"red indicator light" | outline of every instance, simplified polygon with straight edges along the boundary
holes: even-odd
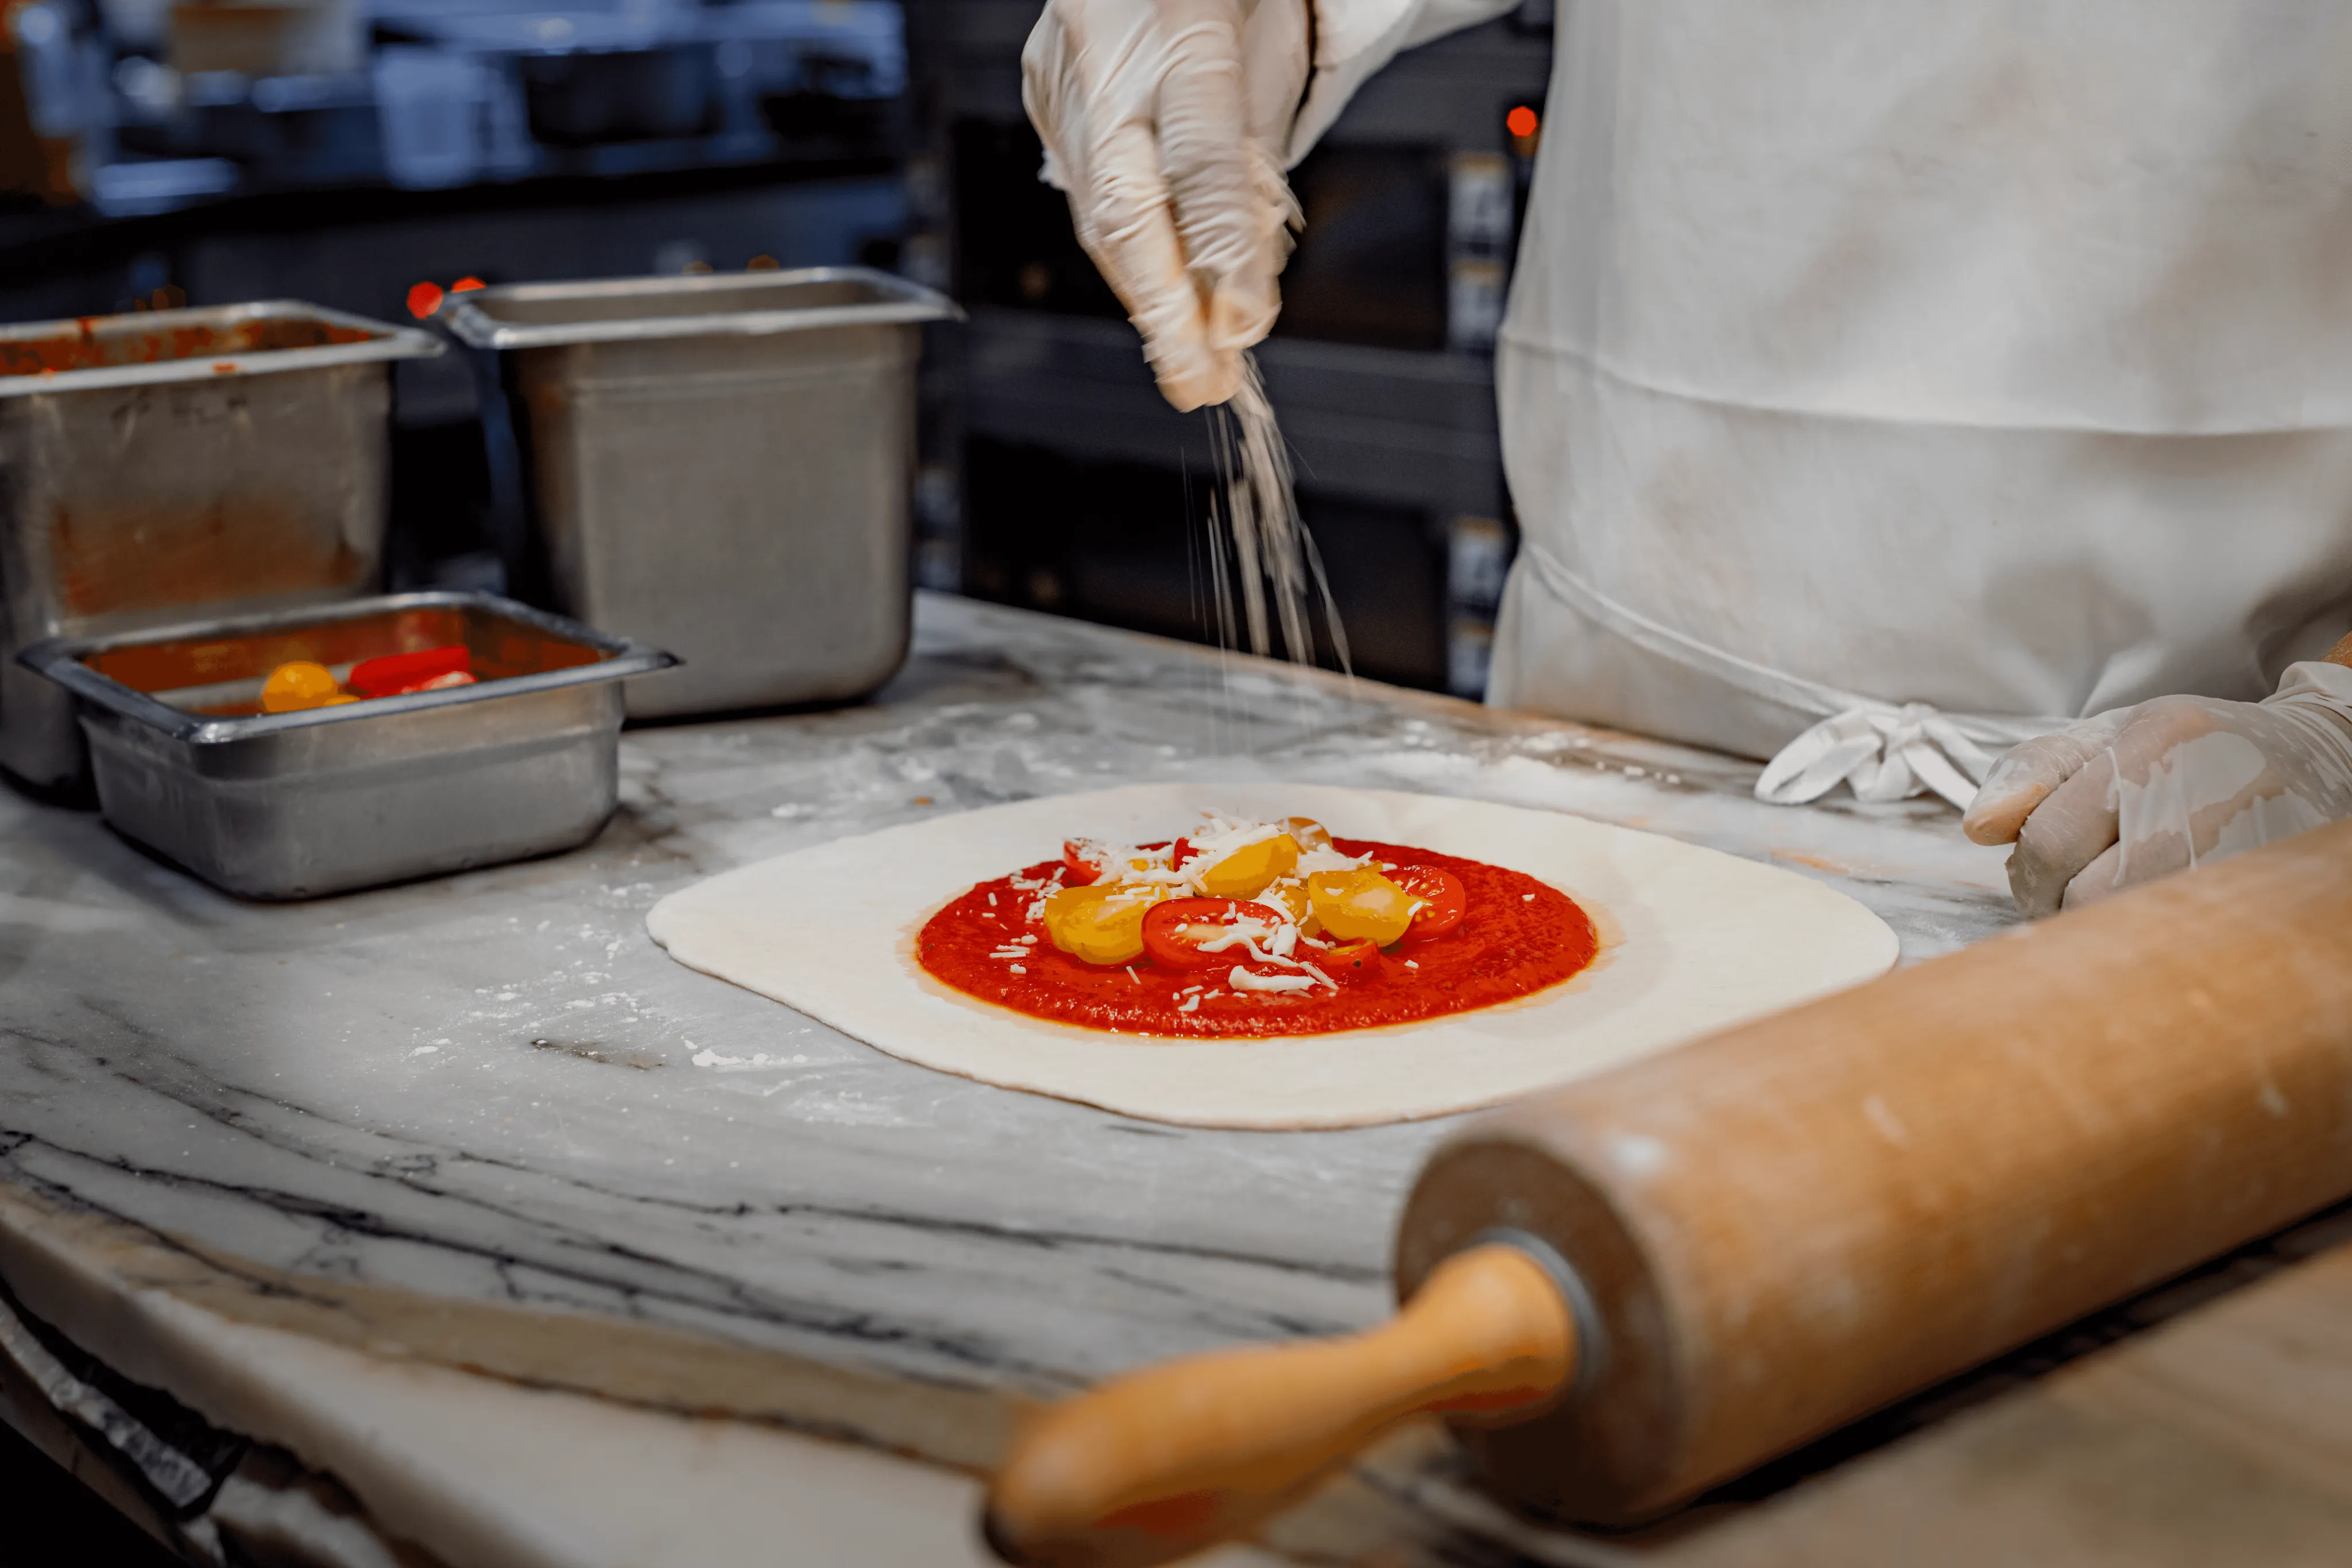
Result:
[[[449,287],[449,293],[460,293],[481,289],[486,287],[485,283],[478,277],[468,275],[454,282]]]
[[[444,290],[438,286],[428,281],[415,284],[406,295],[406,305],[413,316],[420,319],[431,317],[444,298]]]
[[[1534,137],[1539,129],[1539,117],[1532,108],[1521,104],[1510,110],[1506,118],[1506,128],[1511,136],[1523,140]]]

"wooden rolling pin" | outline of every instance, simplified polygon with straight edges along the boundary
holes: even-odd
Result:
[[[1360,1337],[1201,1356],[1128,1376],[1050,1410],[1017,1440],[992,1488],[985,1533],[1007,1561],[1060,1568],[1108,1568],[1167,1561],[1249,1529],[1386,1427],[1418,1412],[1444,1412],[1507,1500],[1567,1521],[1638,1521],[1815,1436],[2352,1194],[2352,821],[2125,894],[1481,1118],[1433,1154],[1404,1210],[1395,1256],[1401,1317]]]

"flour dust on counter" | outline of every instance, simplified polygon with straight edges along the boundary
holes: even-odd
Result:
[[[1881,974],[1898,955],[1895,934],[1861,904],[1805,876],[1651,833],[1490,802],[1330,786],[1260,782],[1142,785],[992,806],[817,845],[726,873],[665,898],[647,914],[647,931],[679,962],[772,998],[903,1060],[987,1083],[1087,1103],[1141,1119],[1198,1126],[1275,1130],[1362,1126],[1450,1114],[1570,1081]],[[928,974],[917,951],[920,932],[945,907],[1066,840],[1133,845],[1213,807],[1233,820],[1275,821],[1304,813],[1339,841],[1421,846],[1438,854],[1507,869],[1588,915],[1602,938],[1599,956],[1572,979],[1496,1005],[1401,1023],[1266,1037],[1180,1036],[1085,1026],[994,1005]]]

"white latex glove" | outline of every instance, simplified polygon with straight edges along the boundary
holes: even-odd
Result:
[[[1280,307],[1276,284],[1297,214],[1282,172],[1306,154],[1361,84],[1399,51],[1509,11],[1518,0],[1049,0],[1024,50],[1024,101],[1046,149],[1045,179],[1068,194],[1077,235],[1139,327],[1164,394],[1181,411],[1228,401],[1241,385],[1240,353],[1269,332]]]
[[[1045,178],[1068,194],[1077,236],[1130,313],[1166,397],[1181,411],[1228,401],[1241,385],[1239,354],[1270,331],[1278,309],[1277,277],[1288,249],[1288,224],[1297,212],[1283,174],[1286,144],[1302,103],[1311,63],[1312,0],[1050,0],[1024,52],[1024,103],[1046,149]]]
[[[2030,917],[2085,904],[2137,883],[2352,816],[2352,670],[2330,662],[2290,665],[2276,695],[2257,704],[2172,695],[2094,716],[2056,734],[2020,744],[1997,763],[1964,819],[1964,831],[1979,844],[2017,843],[2007,868],[2017,904]]]

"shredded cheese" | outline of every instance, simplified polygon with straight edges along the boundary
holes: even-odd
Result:
[[[1303,991],[1313,988],[1315,982],[1303,975],[1258,976],[1237,965],[1231,971],[1226,979],[1236,992],[1271,992],[1279,993]]]

